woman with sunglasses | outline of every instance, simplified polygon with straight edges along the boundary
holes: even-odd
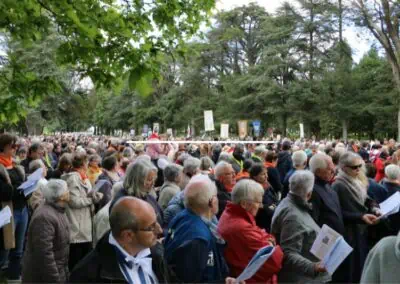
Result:
[[[9,206],[12,211],[12,216],[11,223],[0,229],[0,268],[9,259],[8,269],[6,277],[10,280],[14,280],[19,279],[21,272],[21,261],[23,253],[23,248],[25,235],[28,223],[28,219],[27,200],[22,192],[16,189],[22,184],[25,179],[25,173],[23,167],[16,165],[13,159],[16,153],[17,147],[16,143],[18,139],[14,136],[7,133],[0,135],[0,195],[1,207]]]
[[[341,206],[345,227],[345,239],[353,249],[353,251],[346,261],[348,261],[350,266],[350,282],[359,282],[364,263],[368,252],[367,235],[368,226],[377,224],[379,221],[378,217],[380,214],[378,206],[367,194],[368,180],[365,174],[363,159],[358,154],[351,152],[346,152],[341,157],[339,161],[339,173],[333,185],[333,189],[337,192]]]

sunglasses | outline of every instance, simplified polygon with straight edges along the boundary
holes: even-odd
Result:
[[[354,170],[358,169],[362,167],[362,164],[358,164],[360,165],[350,166],[346,166],[349,168],[353,169]]]

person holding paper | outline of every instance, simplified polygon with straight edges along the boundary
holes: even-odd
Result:
[[[310,160],[309,164],[310,170],[315,175],[315,181],[311,200],[313,212],[313,218],[321,228],[324,224],[327,225],[341,235],[344,235],[345,230],[342,212],[339,199],[337,193],[333,190],[329,184],[333,177],[334,176],[335,168],[331,157],[323,153],[316,153]],[[345,260],[339,267],[332,276],[332,281],[336,283],[346,283],[349,277],[348,264]]]
[[[385,177],[382,182],[382,184],[385,189],[385,194],[382,199],[382,200],[378,202],[380,203],[384,201],[391,196],[397,192],[400,192],[400,167],[397,165],[392,164],[385,167]]]
[[[41,168],[43,169],[42,176],[39,180],[36,185],[36,189],[34,191],[31,195],[28,201],[28,204],[32,212],[38,208],[38,207],[44,203],[44,201],[43,190],[47,183],[47,181],[45,178],[47,174],[47,168],[42,160],[38,159],[31,161],[31,162],[29,166],[30,174],[34,173],[37,170]]]
[[[350,152],[346,152],[340,157],[339,164],[340,169],[332,188],[337,192],[341,206],[345,227],[345,231],[344,238],[353,249],[353,251],[349,257],[349,270],[350,282],[359,282],[365,259],[368,253],[367,234],[368,226],[374,225],[378,223],[380,213],[376,203],[371,199],[367,195],[368,180],[364,172],[362,159],[358,154]]]
[[[302,170],[297,170],[289,180],[289,193],[287,197],[282,200],[276,209],[272,221],[272,234],[276,236],[277,242],[282,248],[285,256],[282,269],[278,275],[279,282],[286,283],[321,283],[330,281],[331,279],[326,270],[319,261],[310,251],[313,244],[321,228],[317,225],[312,217],[312,208],[309,202],[311,198],[314,182],[314,176],[311,172]]]
[[[9,260],[6,276],[9,280],[19,279],[21,271],[21,262],[26,231],[28,223],[28,216],[27,201],[23,193],[16,189],[25,181],[25,172],[23,167],[16,165],[13,160],[17,147],[17,137],[7,133],[0,135],[0,199],[2,208],[9,206],[12,212],[13,216],[10,223],[0,229],[0,268]]]
[[[385,201],[392,196],[397,192],[400,192],[400,166],[392,164],[385,167],[385,178],[382,183],[382,184],[385,189],[385,194],[383,199],[381,202]],[[390,228],[386,228],[386,236],[391,235],[397,235],[400,229],[400,213],[398,212],[387,217],[389,222],[388,227]]]
[[[282,267],[283,253],[279,245],[277,247],[274,236],[267,233],[267,232],[256,225],[255,218],[259,209],[262,205],[264,190],[260,184],[250,179],[243,179],[237,183],[233,189],[232,196],[232,202],[228,203],[220,219],[218,226],[218,231],[227,244],[224,250],[224,255],[229,267],[232,277],[238,277],[243,271],[249,262],[258,250],[266,246],[275,246],[275,250],[273,254],[256,273],[252,278],[246,280],[246,283],[276,283],[277,279],[277,274]]]
[[[66,181],[56,179],[51,179],[42,190],[43,195],[45,199],[45,204],[38,208],[35,212],[31,220],[28,233],[26,249],[23,260],[22,283],[65,283],[68,279],[69,273],[68,266],[69,244],[69,224],[68,219],[65,213],[65,208],[69,200],[69,193]]]

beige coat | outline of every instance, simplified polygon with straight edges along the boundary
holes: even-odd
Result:
[[[68,187],[70,195],[70,200],[66,209],[66,214],[68,218],[70,227],[70,243],[77,243],[92,242],[92,214],[94,210],[93,203],[94,205],[93,198],[88,196],[88,194],[91,189],[90,181],[86,179],[86,183],[82,182],[79,173],[75,172],[64,174],[61,178],[67,182]]]

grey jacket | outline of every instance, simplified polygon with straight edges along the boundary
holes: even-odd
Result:
[[[326,273],[316,273],[314,269],[315,265],[319,261],[310,251],[312,245],[315,240],[320,229],[313,219],[310,214],[310,206],[299,197],[289,193],[287,197],[283,199],[275,210],[272,220],[271,231],[284,251],[285,256],[282,269],[278,275],[278,279],[280,283],[318,283],[330,281],[330,276]]]
[[[165,181],[160,190],[160,195],[158,201],[158,203],[163,210],[165,210],[168,206],[169,203],[174,196],[181,191],[179,186],[177,184],[170,182]]]
[[[387,237],[378,242],[375,246],[369,253],[365,263],[360,284],[369,283],[399,283],[400,252],[400,232],[397,236],[393,236]]]
[[[61,178],[67,182],[68,187],[70,195],[70,200],[66,209],[66,214],[68,218],[70,226],[70,242],[75,243],[92,242],[92,214],[94,211],[93,203],[94,203],[92,198],[88,196],[88,192],[91,188],[90,182],[88,179],[86,183],[82,183],[79,173],[75,172],[64,174]]]

